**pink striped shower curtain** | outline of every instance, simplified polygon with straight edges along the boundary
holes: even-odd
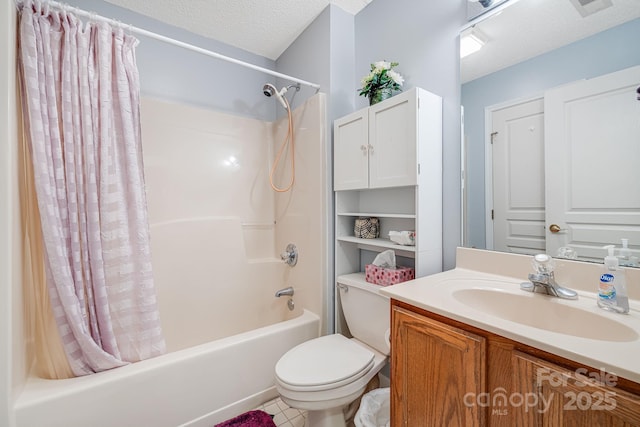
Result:
[[[47,286],[53,312],[68,361],[75,375],[84,375],[109,369],[164,353],[165,349],[153,280],[142,161],[139,109],[139,82],[135,56],[136,39],[104,23],[83,23],[70,13],[50,10],[44,1],[28,0],[21,5],[19,34],[21,74],[24,110],[43,238]]]

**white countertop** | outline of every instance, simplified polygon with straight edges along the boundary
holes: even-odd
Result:
[[[597,307],[595,292],[588,292],[578,289],[579,296],[578,300],[567,300],[523,291],[519,287],[523,276],[504,276],[458,267],[456,269],[383,288],[379,292],[389,297],[522,343],[598,369],[602,369],[623,378],[640,383],[640,301],[630,299],[631,310],[629,314],[620,314],[608,312]],[[505,307],[505,312],[512,313],[504,317],[501,313],[493,314],[482,305],[496,303],[481,296],[476,305],[473,299],[474,295],[496,295],[489,292],[497,292],[508,301],[516,301],[513,307]],[[556,329],[553,324],[544,329],[530,326],[530,320],[545,322],[556,322],[560,333],[548,329]],[[579,316],[598,321],[595,327],[575,321]],[[514,318],[520,316],[519,309],[524,317],[516,321],[508,320],[510,316]],[[570,327],[563,331],[565,324],[559,324],[564,318]],[[536,318],[526,320],[527,315]],[[466,289],[475,289],[470,294]],[[465,293],[467,298],[458,298]],[[616,329],[609,335],[609,329]],[[516,307],[519,303],[526,307]]]

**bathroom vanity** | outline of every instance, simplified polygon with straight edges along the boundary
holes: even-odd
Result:
[[[630,294],[632,309],[629,315],[610,313],[597,308],[594,293],[578,286],[579,300],[567,300],[521,291],[518,283],[525,280],[531,257],[459,248],[456,269],[386,288],[382,292],[392,298],[391,309],[392,348],[391,361],[391,391],[392,425],[399,426],[432,425],[500,426],[567,425],[640,426],[640,314],[637,310],[638,290],[635,286]],[[596,280],[582,280],[601,266],[567,261],[559,263],[558,280],[568,287],[587,282],[595,287]],[[637,286],[638,271],[632,271],[630,282]]]

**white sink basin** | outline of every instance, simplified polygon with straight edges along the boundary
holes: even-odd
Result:
[[[595,313],[579,307],[570,306],[571,301],[561,301],[554,297],[524,292],[520,293],[515,293],[493,288],[468,288],[455,290],[451,294],[454,299],[472,309],[516,323],[556,333],[602,341],[625,342],[636,341],[639,337],[638,332],[624,324],[613,319],[605,313]]]

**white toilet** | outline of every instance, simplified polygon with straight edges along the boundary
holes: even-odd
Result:
[[[308,411],[307,427],[336,427],[345,426],[344,409],[352,402],[362,395],[368,382],[380,371],[387,361],[390,349],[389,336],[389,299],[379,293],[380,286],[358,282],[347,285],[339,284],[340,299],[344,315],[353,338],[349,339],[339,334],[328,335],[305,342],[293,348],[282,356],[275,367],[276,387],[283,401],[291,407]]]

